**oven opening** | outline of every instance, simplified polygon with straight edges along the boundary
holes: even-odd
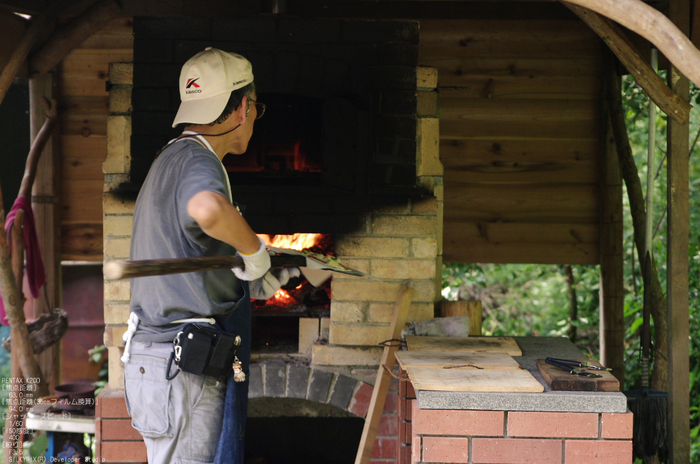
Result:
[[[272,181],[278,184],[296,184],[313,185],[319,183],[323,165],[323,125],[322,116],[323,100],[304,96],[275,93],[261,93],[257,99],[267,107],[263,117],[255,122],[255,128],[246,152],[240,155],[228,155],[223,161],[232,181],[236,183],[254,184]]]
[[[266,300],[252,300],[252,331],[253,351],[262,353],[297,352],[299,347],[299,318],[316,318],[329,317],[331,297],[330,279],[317,286],[312,285],[302,275],[292,279],[276,292],[274,296]],[[290,235],[259,235],[267,244],[273,247],[308,251],[325,255],[334,255],[332,234],[307,234],[299,233]]]

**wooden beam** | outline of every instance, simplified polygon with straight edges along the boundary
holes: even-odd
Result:
[[[40,298],[34,301],[34,317],[38,318],[41,314],[49,313],[54,308],[60,307],[61,300],[60,263],[60,226],[59,222],[60,210],[60,158],[57,152],[57,144],[56,130],[54,129],[38,161],[35,181],[32,190],[32,205],[34,212],[38,240],[46,272],[45,290],[47,298]],[[37,138],[45,122],[46,116],[44,108],[45,99],[54,100],[55,85],[52,74],[48,73],[41,76],[34,76],[29,81],[30,104],[30,133],[33,140]],[[59,382],[60,342],[42,352],[38,357],[39,364],[47,382],[53,389]]]
[[[0,68],[4,68],[12,56],[16,48],[19,44],[29,25],[29,21],[18,15],[6,11],[0,10],[0,28],[3,32],[3,39],[0,43]],[[18,69],[16,77],[28,78],[28,67],[25,61]]]
[[[602,160],[600,238],[600,267],[601,271],[600,282],[601,286],[600,297],[600,360],[604,365],[613,369],[612,374],[623,384],[625,376],[624,360],[625,354],[625,336],[623,270],[622,179],[607,108],[603,120],[601,156]],[[611,58],[608,72],[615,73],[615,67]]]
[[[656,105],[670,117],[681,123],[688,120],[691,107],[689,103],[683,100],[668,87],[651,67],[640,55],[635,49],[631,42],[622,29],[610,20],[586,8],[564,3],[598,34],[634,77],[638,83]]]
[[[391,379],[391,374],[396,363],[395,354],[399,347],[394,343],[389,343],[384,349],[374,387],[357,454],[355,464],[369,464],[370,462],[375,440]],[[401,332],[404,327],[411,304],[414,289],[402,285],[398,300],[394,310],[389,341],[401,340]]]
[[[667,197],[668,213],[667,224],[668,242],[667,265],[668,370],[669,426],[669,462],[676,464],[686,464],[690,462],[689,373],[689,226],[689,124],[668,120],[667,139]],[[685,34],[689,34],[690,22],[690,7],[689,0],[670,0],[669,5],[669,19]],[[683,99],[689,99],[689,82],[678,62],[672,61],[672,65],[668,71],[669,86]]]
[[[639,0],[618,0],[614,1],[596,0],[568,0],[568,3],[576,4],[594,11],[615,21],[645,38],[655,45],[661,53],[695,84],[700,86],[700,51],[693,44],[687,36],[688,30],[682,31],[668,18],[659,11]],[[686,9],[684,13],[687,22],[690,10]]]
[[[121,11],[120,6],[113,0],[99,0],[79,16],[55,33],[40,50],[30,57],[30,69],[40,74],[46,73],[62,60],[70,51],[102,28],[113,19],[117,17]]]
[[[17,73],[32,49],[42,37],[44,32],[56,17],[59,9],[56,1],[53,6],[40,15],[32,21],[12,55],[0,75],[0,103],[2,102],[6,93],[13,81]]]
[[[2,0],[0,3],[0,7],[9,11],[29,15],[37,15],[46,10],[50,6],[51,2],[47,0]]]

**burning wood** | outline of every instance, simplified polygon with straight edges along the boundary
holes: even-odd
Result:
[[[327,282],[317,288],[304,279],[291,279],[288,284],[278,290],[273,297],[267,300],[254,302],[254,308],[278,308],[286,311],[305,310],[312,307],[314,308],[329,309],[330,301],[330,286]],[[268,246],[275,248],[283,248],[301,251],[309,251],[327,256],[333,256],[333,244],[331,235],[310,233],[298,233],[290,235],[259,235]]]

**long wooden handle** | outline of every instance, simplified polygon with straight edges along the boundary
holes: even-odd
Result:
[[[224,256],[222,257],[200,257],[146,260],[126,261],[111,261],[105,264],[103,272],[106,280],[117,280],[140,277],[153,276],[231,268],[244,266],[243,258],[236,256]],[[273,255],[271,259],[271,266],[277,268],[306,266],[306,257],[299,255]]]

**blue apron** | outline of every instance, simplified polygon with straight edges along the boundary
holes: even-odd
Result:
[[[251,344],[251,304],[248,287],[248,282],[241,281],[245,293],[233,310],[217,318],[224,331],[240,335],[242,340],[238,355],[247,379],[243,382],[234,382],[232,373],[228,376],[225,398],[222,429],[214,460],[214,464],[244,464],[244,454],[245,430],[248,403],[249,371]]]

